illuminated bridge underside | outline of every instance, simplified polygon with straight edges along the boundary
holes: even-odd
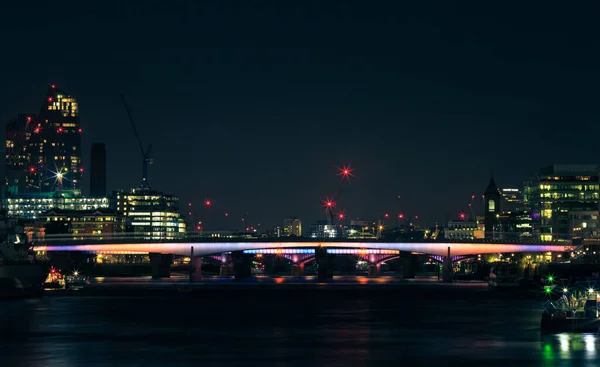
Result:
[[[320,246],[327,248],[389,250],[413,252],[434,255],[446,256],[450,246],[452,256],[495,253],[544,252],[558,252],[569,251],[570,247],[558,245],[529,245],[490,243],[433,243],[371,242],[323,242],[319,243],[311,242],[228,242],[208,243],[188,242],[186,243],[178,243],[90,244],[55,246],[40,246],[35,248],[36,250],[57,251],[79,251],[95,253],[129,253],[133,254],[142,253],[160,253],[187,256],[191,254],[190,248],[194,247],[194,255],[199,256],[218,254],[235,251],[254,250],[313,248]]]

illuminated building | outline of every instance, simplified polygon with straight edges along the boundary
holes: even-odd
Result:
[[[106,151],[105,144],[101,143],[93,143],[91,147],[90,181],[90,197],[102,197],[106,196]]]
[[[81,196],[78,191],[63,191],[57,192],[20,194],[16,196],[10,196],[3,201],[9,217],[27,219],[35,219],[39,217],[42,212],[48,211],[53,209],[68,210],[92,210],[109,207],[109,199],[105,197],[103,198],[89,198]]]
[[[444,232],[444,236],[446,240],[472,240],[483,237],[482,231],[478,229],[478,225],[477,221],[463,219],[465,220],[450,220]]]
[[[302,225],[300,220],[296,218],[290,218],[284,220],[283,233],[284,236],[295,236],[300,237],[302,234]]]
[[[179,212],[179,201],[178,197],[143,188],[139,188],[124,192],[120,191],[114,193],[115,199],[116,212],[124,216],[127,225],[132,227],[136,237],[147,239],[173,239],[182,238],[186,232],[186,224],[183,218]]]
[[[504,200],[503,201],[502,209],[506,212],[509,211],[516,211],[522,208],[522,199],[521,190],[516,188],[504,188],[500,190],[500,191]]]
[[[35,118],[35,116],[20,113],[17,117],[9,121],[6,126],[5,159],[5,184],[8,190],[9,194],[16,194],[26,191],[28,178],[27,171],[29,167],[29,159],[27,151],[27,147],[30,136],[30,131],[29,126]]]
[[[47,192],[66,190],[80,190],[82,172],[81,161],[81,130],[79,122],[79,112],[76,98],[52,85],[48,90],[40,111],[38,115],[20,115],[14,120],[9,121],[6,127],[6,172],[5,183],[8,187],[8,195],[18,195],[22,193]]]
[[[318,221],[310,226],[310,238],[334,238],[338,236],[338,231],[334,225],[330,224],[326,221]]]
[[[42,240],[46,234],[69,234],[73,236],[73,239],[83,239],[87,238],[102,239],[108,239],[112,237],[114,233],[124,232],[124,223],[121,217],[110,209],[105,208],[93,210],[70,210],[54,209],[40,214],[36,223],[36,234],[38,240]]]
[[[543,240],[569,239],[573,231],[571,221],[569,217],[570,212],[598,212],[598,165],[552,165],[541,169],[538,175],[524,183],[523,196],[524,205],[532,212],[536,234]]]
[[[598,211],[569,211],[568,216],[569,220],[570,238],[589,239],[598,239]]]

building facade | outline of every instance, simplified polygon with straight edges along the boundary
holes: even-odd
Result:
[[[105,144],[101,143],[93,143],[91,147],[90,181],[90,197],[105,197],[107,192],[106,184],[107,180],[106,172],[107,168],[106,161],[106,151]]]
[[[179,201],[178,197],[149,189],[137,188],[127,192],[121,191],[113,193],[114,207],[117,213],[121,215],[125,218],[126,226],[131,227],[136,237],[147,239],[159,240],[166,239],[176,239],[184,237],[186,232],[186,224],[184,219],[179,212]]]
[[[302,224],[299,218],[290,218],[284,220],[283,232],[283,236],[294,236],[298,237],[302,236]]]
[[[445,239],[450,240],[455,240],[459,241],[464,240],[472,240],[483,237],[483,231],[478,230],[478,225],[477,221],[473,220],[450,220],[447,225],[444,231],[444,235]]]
[[[598,165],[552,165],[541,169],[537,175],[524,183],[523,194],[524,204],[532,213],[536,235],[542,240],[569,240],[572,232],[572,222],[569,216],[569,212],[598,212]]]
[[[64,210],[72,210],[83,211],[100,209],[109,207],[109,200],[107,197],[97,198],[82,197],[78,191],[55,191],[57,192],[39,193],[27,193],[9,196],[3,201],[9,217],[23,219],[37,219],[44,212],[55,209]]]
[[[64,234],[71,235],[74,240],[92,238],[99,240],[112,238],[116,234],[126,231],[123,219],[113,210],[106,208],[93,210],[70,210],[54,209],[40,214],[36,221],[35,239],[42,240],[48,235],[62,235]]]
[[[485,211],[484,214],[484,226],[485,230],[484,237],[487,239],[497,239],[502,237],[502,232],[499,225],[499,216],[502,211],[502,205],[503,197],[497,187],[493,176],[492,176],[484,194]]]

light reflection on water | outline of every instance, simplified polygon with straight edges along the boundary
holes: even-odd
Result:
[[[180,294],[171,297],[151,292],[143,296],[119,297],[68,296],[0,303],[0,354],[3,366],[101,366],[138,365],[146,367],[208,365],[231,366],[279,366],[300,365],[361,366],[384,365],[461,366],[475,363],[484,365],[565,366],[577,361],[578,365],[596,365],[600,343],[598,336],[591,334],[561,334],[541,336],[539,330],[540,312],[539,301],[492,296],[485,288],[455,287],[436,289],[425,287],[374,288],[365,293],[361,284],[354,290],[340,291],[328,284],[288,291],[276,284],[269,288],[255,288]]]

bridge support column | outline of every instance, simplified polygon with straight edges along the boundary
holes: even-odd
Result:
[[[244,254],[243,251],[235,251],[231,253],[232,257],[234,278],[236,280],[241,280],[246,279],[251,277],[251,268],[252,256],[248,254]]]
[[[411,278],[415,278],[415,266],[414,262],[416,261],[416,255],[414,255],[409,252],[401,252],[400,257],[398,261],[399,263],[399,267],[398,271],[401,276],[406,279]]]
[[[378,264],[370,263],[368,266],[368,276],[373,277],[378,276],[379,274],[379,266]]]
[[[318,266],[317,281],[321,282],[326,281],[333,278],[333,255],[327,253],[326,248],[320,246],[315,249],[315,260]]]
[[[196,282],[201,280],[202,278],[202,268],[201,270],[202,262],[201,257],[197,256],[195,256],[190,258],[190,279],[189,277],[190,282]]]
[[[296,277],[302,276],[304,272],[304,265],[302,264],[293,263],[291,269],[291,276],[295,276]]]
[[[452,283],[453,281],[452,256],[451,258],[450,251],[450,247],[448,247],[448,249],[447,256],[444,257],[443,266],[443,282],[448,283]]]
[[[173,261],[173,254],[150,253],[149,255],[152,271],[152,279],[169,278],[170,276],[170,268]]]

